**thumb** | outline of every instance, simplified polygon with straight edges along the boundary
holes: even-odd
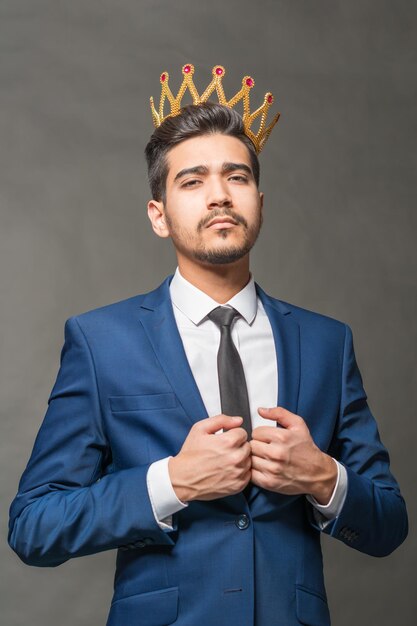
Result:
[[[201,428],[205,433],[210,434],[214,434],[219,430],[223,428],[230,429],[239,426],[243,421],[242,417],[236,416],[229,416],[222,414],[216,416],[210,417],[200,421],[199,424],[201,424]]]
[[[289,429],[300,426],[304,424],[304,420],[299,416],[287,410],[282,407],[274,407],[272,408],[259,408],[258,411],[261,416],[262,417],[273,420],[277,422],[283,427]]]

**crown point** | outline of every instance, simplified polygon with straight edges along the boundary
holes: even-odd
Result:
[[[160,82],[162,86],[161,97],[159,107],[159,112],[155,109],[153,97],[150,98],[150,102],[153,122],[155,127],[160,126],[167,117],[179,115],[181,106],[181,100],[186,90],[190,91],[194,104],[206,102],[211,93],[216,90],[219,102],[231,108],[242,99],[244,111],[243,116],[245,133],[254,144],[257,154],[261,151],[272,129],[280,117],[280,113],[276,114],[269,126],[265,127],[265,121],[270,105],[276,100],[271,92],[267,92],[264,97],[263,105],[251,113],[249,92],[255,85],[254,79],[246,74],[242,79],[242,88],[228,101],[223,91],[222,80],[227,71],[220,65],[215,65],[212,69],[212,80],[202,95],[199,95],[192,79],[195,69],[193,64],[189,63],[182,66],[182,72],[184,79],[177,96],[173,95],[168,85],[169,75],[166,70],[160,76]],[[262,113],[262,120],[257,135],[251,129],[252,121]],[[165,101],[168,96],[171,106],[171,111],[165,116],[163,110]]]

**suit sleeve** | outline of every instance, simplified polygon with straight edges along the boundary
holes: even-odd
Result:
[[[112,473],[109,460],[111,456],[104,426],[93,359],[85,337],[76,318],[70,318],[65,324],[65,342],[62,350],[60,368],[48,402],[48,409],[36,439],[30,459],[20,481],[18,492],[10,508],[8,543],[26,564],[41,566],[56,566],[71,558],[115,548],[128,549],[153,544],[173,545],[175,535],[164,532],[158,525],[153,514],[146,483],[148,464]]]
[[[355,356],[351,329],[346,325],[343,360],[341,401],[338,421],[329,453],[345,466],[347,473],[348,485],[344,504],[338,517],[325,527],[324,532],[365,553],[375,556],[386,556],[398,547],[407,536],[408,526],[406,507],[398,485],[390,470],[390,462],[389,455],[380,438],[376,422],[368,406],[365,392]]]

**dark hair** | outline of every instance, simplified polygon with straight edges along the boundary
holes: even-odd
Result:
[[[166,156],[170,149],[181,142],[192,137],[218,133],[235,137],[241,140],[248,149],[253,173],[257,187],[259,184],[260,168],[255,146],[244,132],[244,127],[242,118],[237,111],[226,106],[213,102],[208,101],[200,104],[191,104],[183,107],[178,115],[166,118],[160,126],[155,129],[145,149],[145,153],[148,169],[148,177],[153,199],[166,202],[166,183],[168,172],[168,165]]]

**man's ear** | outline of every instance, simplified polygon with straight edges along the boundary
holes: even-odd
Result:
[[[165,238],[170,237],[166,222],[164,204],[163,202],[157,201],[152,199],[148,203],[147,208],[148,216],[151,222],[153,230],[159,237]]]

